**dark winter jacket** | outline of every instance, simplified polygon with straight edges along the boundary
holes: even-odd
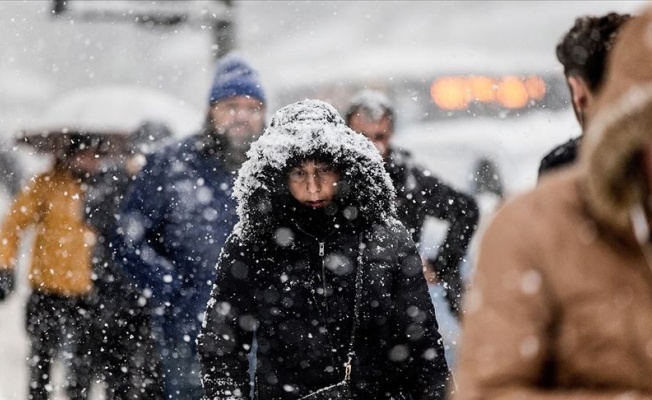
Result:
[[[115,235],[118,228],[117,219],[120,205],[132,181],[130,176],[122,169],[115,167],[109,167],[89,179],[87,192],[85,198],[85,215],[87,223],[95,230],[97,239],[93,252],[94,289],[96,300],[102,303],[102,310],[112,313],[123,310],[127,313],[135,305],[134,299],[138,299],[138,290],[122,269],[115,265],[112,255],[112,245],[110,241]]]
[[[240,221],[228,241],[218,264],[218,276],[199,340],[205,399],[246,398],[249,391],[247,354],[255,331],[257,343],[256,391],[259,399],[296,399],[318,389],[342,381],[355,315],[356,273],[361,267],[360,307],[351,380],[355,396],[360,399],[397,398],[399,393],[418,399],[442,399],[450,377],[436,320],[416,248],[407,231],[395,218],[393,187],[371,142],[347,128],[334,109],[322,102],[306,101],[288,106],[278,111],[266,132],[254,145],[235,185]],[[305,209],[291,198],[286,183],[286,175],[292,160],[307,159],[327,160],[342,172],[335,206],[324,211]]]
[[[146,165],[136,179],[129,194],[125,200],[119,219],[120,233],[114,240],[117,259],[128,274],[141,289],[151,293],[153,305],[163,310],[155,312],[157,324],[162,324],[165,337],[183,338],[187,335],[193,343],[199,330],[201,319],[214,282],[215,268],[222,247],[236,220],[234,203],[231,197],[232,178],[221,160],[219,149],[207,144],[204,136],[200,134],[168,146],[148,157]]]
[[[107,388],[107,399],[126,398],[156,400],[164,397],[161,379],[160,364],[160,355],[154,351],[154,340],[151,330],[151,311],[146,297],[114,259],[111,240],[115,235],[118,228],[117,218],[120,205],[133,180],[131,175],[121,166],[116,165],[108,168],[94,175],[88,182],[85,211],[87,221],[95,230],[97,238],[93,253],[94,291],[92,306],[93,319],[89,334],[96,346],[91,353],[93,365],[103,374]]]
[[[468,249],[472,236],[476,229],[479,216],[478,206],[473,198],[452,188],[441,181],[428,170],[415,163],[408,152],[391,148],[388,160],[385,165],[397,192],[397,209],[398,217],[412,235],[413,240],[418,243],[420,239],[423,226],[427,217],[434,217],[449,223],[448,231],[445,240],[439,246],[439,251],[435,258],[429,260],[446,289],[446,297],[453,312],[459,316],[463,286],[459,266]]]
[[[552,149],[542,160],[539,169],[538,174],[540,178],[544,174],[558,168],[567,166],[574,162],[577,158],[578,150],[581,138],[581,135],[568,141]]]

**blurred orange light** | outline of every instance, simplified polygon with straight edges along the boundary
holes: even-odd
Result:
[[[432,83],[430,90],[433,101],[441,110],[463,110],[468,108],[471,102],[484,103],[497,103],[506,108],[517,109],[526,107],[530,101],[541,100],[545,97],[547,88],[545,82],[540,76],[532,75],[527,77],[519,76],[507,76],[500,78],[494,78],[487,76],[469,75],[471,76],[450,76],[440,77]]]
[[[522,108],[526,106],[529,100],[528,93],[524,84],[518,77],[511,76],[507,76],[499,82],[496,94],[496,100],[505,107],[514,109],[518,108]]]
[[[461,110],[468,107],[469,99],[469,94],[464,79],[456,77],[446,77],[435,80],[431,87],[431,96],[436,105],[445,110]]]
[[[545,97],[546,91],[546,87],[545,83],[541,77],[535,76],[530,76],[526,78],[524,84],[529,97],[534,100],[541,100]]]
[[[495,84],[494,80],[488,77],[482,76],[472,76],[467,79],[468,85],[470,89],[471,97],[472,100],[480,102],[491,102],[495,100],[496,93],[495,92]]]

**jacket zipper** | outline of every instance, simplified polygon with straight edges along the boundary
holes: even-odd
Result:
[[[319,309],[319,303],[316,292],[315,290],[311,290],[313,300],[316,308],[323,321],[324,326],[326,329],[326,336],[329,343],[330,343],[333,350],[335,349],[331,335],[328,320],[330,315],[326,295],[327,294],[326,289],[325,260],[325,240],[335,232],[335,228],[330,232],[321,240],[315,236],[307,232],[297,224],[297,228],[306,235],[316,240],[319,248],[318,254],[321,260],[321,275],[317,275],[322,282],[323,298],[322,305],[325,310],[325,317]],[[337,361],[335,357],[335,353],[331,352],[329,355],[333,364],[336,365]]]
[[[325,240],[333,234],[336,230],[335,228],[324,237],[325,238],[320,239],[313,235],[307,232],[298,225],[296,225],[299,230],[308,236],[316,240],[318,244],[318,254],[320,258],[321,262],[321,272],[318,276],[322,284],[323,296],[323,300],[322,304],[328,316],[329,314],[328,300],[326,299],[327,295],[326,273],[325,272],[326,268],[325,257]]]

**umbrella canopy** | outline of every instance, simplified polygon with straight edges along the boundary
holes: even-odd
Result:
[[[143,122],[152,121],[165,124],[170,127],[175,136],[184,136],[199,129],[203,121],[202,114],[188,106],[182,101],[164,92],[144,87],[129,85],[102,85],[75,90],[54,100],[51,106],[35,125],[18,133],[17,143],[29,145],[42,152],[57,152],[67,147],[81,136],[99,144],[107,151],[122,149],[127,145],[129,135],[136,131]]]

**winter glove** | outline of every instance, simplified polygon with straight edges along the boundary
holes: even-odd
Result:
[[[14,269],[0,268],[0,301],[4,300],[13,292],[15,287]]]

